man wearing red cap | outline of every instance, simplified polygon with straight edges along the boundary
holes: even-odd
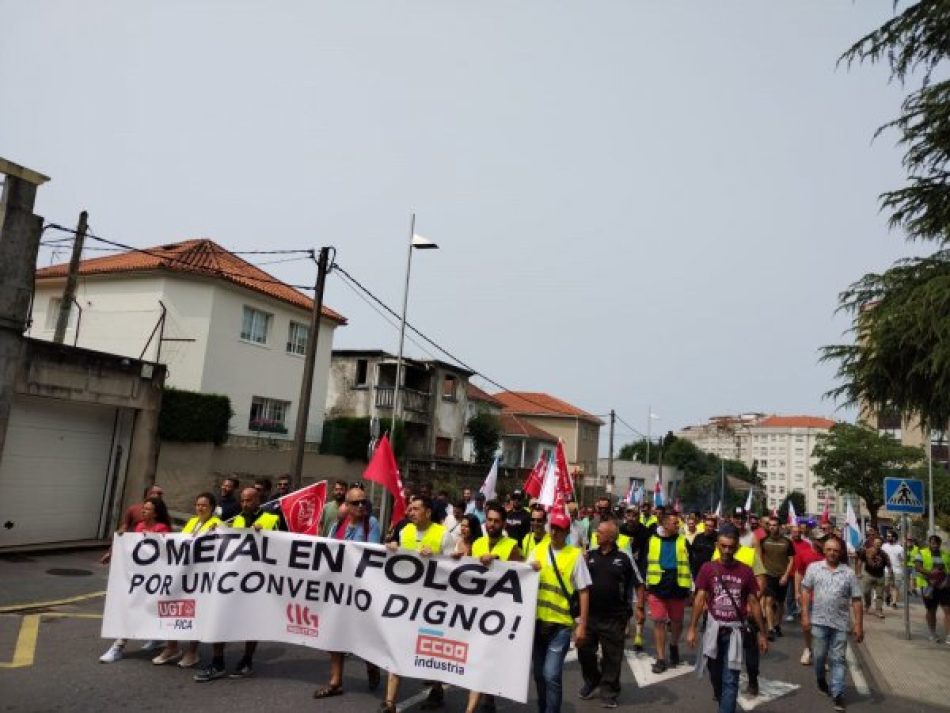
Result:
[[[591,577],[581,549],[566,543],[572,520],[562,511],[554,511],[550,517],[550,542],[539,545],[529,554],[528,561],[540,575],[533,654],[533,674],[537,691],[539,713],[559,713],[561,709],[563,662],[570,644],[572,629],[579,647],[585,639],[589,605],[588,591],[591,584]],[[576,598],[576,606],[571,605]]]

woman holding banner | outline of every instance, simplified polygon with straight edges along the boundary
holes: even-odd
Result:
[[[217,503],[214,495],[209,492],[203,492],[196,497],[195,504],[195,515],[187,521],[182,530],[183,534],[199,535],[214,529],[223,523],[214,513]],[[163,650],[151,662],[156,665],[163,665],[174,661],[179,657],[177,641],[167,641]],[[186,653],[177,664],[181,668],[189,668],[195,666],[199,660],[198,653],[199,641],[189,641]]]
[[[347,514],[345,527],[334,529],[333,539],[379,544],[381,540],[381,531],[377,519],[369,514],[371,504],[362,488],[352,486],[346,493],[345,501],[339,509]],[[315,690],[312,697],[319,699],[341,695],[343,691],[342,685],[345,656],[343,652],[330,652],[330,680],[328,684]],[[366,662],[368,686],[370,690],[376,690],[380,684],[381,676],[379,667],[368,661]]]

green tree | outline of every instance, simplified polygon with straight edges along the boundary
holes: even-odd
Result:
[[[492,414],[486,411],[480,411],[471,418],[467,425],[468,431],[472,438],[475,460],[479,463],[489,463],[493,460],[498,449],[502,434],[502,428],[500,420]]]
[[[778,517],[782,523],[787,522],[789,510],[789,501],[794,505],[795,513],[799,516],[804,515],[807,507],[804,493],[793,491],[783,500],[778,509]]]
[[[906,185],[880,195],[881,209],[888,213],[891,227],[901,230],[907,239],[935,242],[941,249],[929,256],[900,261],[883,273],[865,275],[840,295],[840,308],[850,313],[855,344],[825,346],[822,359],[838,362],[837,374],[842,383],[830,393],[848,403],[880,409],[895,408],[904,415],[917,415],[925,427],[944,431],[950,418],[950,250],[946,249],[950,241],[950,80],[933,81],[934,73],[945,69],[950,53],[950,3],[943,0],[925,0],[911,4],[877,29],[858,40],[839,60],[847,64],[884,62],[889,66],[891,79],[903,83],[912,79],[920,84],[904,98],[898,118],[878,129],[878,134],[894,130],[904,151],[903,164],[908,176]]]
[[[883,481],[884,477],[909,476],[925,457],[922,449],[904,446],[890,436],[880,434],[875,430],[862,425],[837,423],[827,433],[819,435],[813,454],[818,460],[814,467],[814,472],[821,485],[833,487],[840,492],[851,493],[861,498],[870,514],[871,524],[876,527],[879,508],[884,504]]]

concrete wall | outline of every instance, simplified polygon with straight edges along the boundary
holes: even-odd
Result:
[[[256,477],[269,477],[274,482],[278,476],[287,472],[290,466],[291,454],[289,450],[279,450],[267,447],[251,448],[225,446],[217,447],[210,443],[190,444],[163,442],[159,453],[156,480],[165,490],[165,498],[172,510],[192,512],[194,497],[200,492],[209,490],[218,495],[218,485],[224,476],[237,476],[243,485],[251,485]],[[361,480],[366,464],[358,461],[347,461],[341,457],[309,453],[304,454],[303,483],[307,484],[320,480],[342,478],[349,482]]]

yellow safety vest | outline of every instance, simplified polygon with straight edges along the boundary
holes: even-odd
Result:
[[[278,515],[264,511],[251,524],[247,523],[243,513],[237,515],[232,522],[232,527],[237,529],[250,527],[257,524],[261,525],[261,528],[267,530],[276,530],[279,523],[279,519]]]
[[[446,528],[438,523],[430,523],[423,534],[420,542],[417,537],[417,528],[413,523],[409,523],[402,528],[400,535],[400,546],[405,549],[420,551],[423,547],[427,547],[435,554],[441,554],[442,550],[442,544]]]
[[[550,542],[550,535],[546,532],[540,541],[535,540],[533,533],[529,532],[523,539],[521,543],[521,547],[522,553],[526,555],[534,550],[538,546],[546,544]]]
[[[491,548],[488,536],[485,535],[475,540],[472,546],[472,556],[478,558],[484,555],[489,554],[497,556],[501,560],[508,561],[512,552],[517,545],[517,541],[509,537],[501,537],[495,545]]]
[[[679,535],[676,540],[677,576],[677,586],[684,589],[690,589],[692,582],[685,536]],[[650,539],[648,549],[647,584],[651,586],[659,584],[663,571],[660,564],[661,550],[661,537],[655,536]]]
[[[581,555],[580,548],[567,544],[559,551],[554,553],[554,559],[568,596],[564,592],[560,585],[551,563],[550,553],[552,549],[548,542],[535,548],[533,556],[535,560],[541,564],[537,602],[537,619],[541,621],[570,627],[574,625],[574,620],[570,613],[569,597],[574,591],[572,576],[577,560]]]
[[[933,568],[933,554],[929,547],[924,548],[920,548],[918,552],[922,560],[922,567],[924,574],[929,574]],[[946,572],[950,572],[950,553],[942,552],[941,550],[940,557],[944,563],[944,568]],[[917,578],[919,588],[925,588],[929,583],[926,577],[921,577],[918,573]]]
[[[651,527],[650,526],[658,521],[657,517],[655,515],[651,515],[647,518],[645,520],[641,512],[640,519],[641,523],[647,527]]]
[[[734,555],[734,559],[754,569],[754,565],[756,556],[756,548],[740,545]],[[721,557],[718,547],[716,547],[712,559],[714,561],[719,561]]]
[[[618,549],[628,549],[630,544],[630,537],[623,534],[618,534],[616,542]],[[596,531],[591,535],[590,544],[590,549],[594,549],[598,547],[598,540]]]
[[[186,534],[201,533],[205,532],[214,527],[222,525],[222,521],[216,516],[211,515],[204,523],[201,523],[199,528],[199,517],[195,516],[188,520],[182,530],[182,532]]]

